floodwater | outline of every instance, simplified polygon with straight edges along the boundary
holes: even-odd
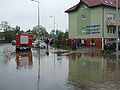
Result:
[[[14,50],[13,46],[9,45],[0,45],[0,90],[120,90],[120,66],[119,55],[116,59],[116,55],[113,55],[103,56],[99,54],[92,54],[94,53],[84,54],[76,53],[65,56],[63,55],[59,55],[55,54],[53,49],[45,50],[47,49],[42,49],[40,50],[40,54],[38,54],[39,51],[35,49],[32,49],[32,51],[23,51],[15,53]],[[48,53],[45,52],[50,52]]]

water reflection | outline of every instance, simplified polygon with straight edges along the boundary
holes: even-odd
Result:
[[[16,52],[16,69],[23,69],[21,68],[27,69],[28,68],[29,69],[33,67],[32,53],[31,51],[19,51],[21,52]]]
[[[75,87],[79,87],[79,86],[81,87],[88,88],[92,87],[91,88],[95,87],[99,88],[96,90],[101,90],[100,88],[107,88],[104,90],[109,90],[111,88],[112,88],[111,90],[118,90],[115,88],[120,88],[120,77],[119,79],[120,73],[120,56],[116,57],[116,55],[104,56],[103,56],[99,54],[90,53],[88,54],[76,55],[72,55],[74,56],[73,58],[71,54],[70,56],[69,67],[69,73],[68,80],[69,78],[69,83],[75,86]]]
[[[38,49],[38,77],[37,86],[37,90],[40,90],[40,66],[41,58],[40,60],[41,56],[40,53],[42,53],[40,49]]]
[[[49,56],[49,49],[47,47],[46,51],[46,55]]]
[[[9,47],[5,47],[3,50],[4,61],[3,59],[4,66],[5,65],[7,65],[11,59],[13,54],[12,53]]]

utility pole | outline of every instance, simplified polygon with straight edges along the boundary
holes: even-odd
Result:
[[[37,9],[38,7],[38,45],[40,49],[40,22],[39,18],[40,20],[39,11],[39,1],[35,0],[30,0],[36,2],[37,2],[38,5]]]
[[[119,39],[118,34],[118,0],[116,0],[116,53],[118,53],[118,48],[119,50],[118,45],[118,37]]]
[[[54,20],[54,24],[53,22],[55,33],[56,35],[55,24],[55,16],[49,16],[52,17]]]

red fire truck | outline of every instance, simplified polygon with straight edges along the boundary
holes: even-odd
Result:
[[[32,41],[33,35],[28,33],[23,33],[25,34],[16,34],[16,51],[19,50],[25,50],[23,49],[31,50],[32,45]]]

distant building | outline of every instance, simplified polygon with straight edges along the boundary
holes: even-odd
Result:
[[[80,2],[76,5],[72,7],[65,11],[65,12],[69,14],[69,38],[72,39],[78,39],[78,38],[85,41],[86,46],[91,46],[91,43],[94,43],[95,47],[102,47],[102,37],[103,39],[104,37],[103,42],[113,39],[117,38],[116,37],[116,22],[115,18],[116,14],[116,0],[80,0]],[[118,19],[118,24],[120,27],[120,22]],[[119,11],[119,20],[120,18],[120,9]],[[119,3],[119,9],[120,7],[120,1]]]

